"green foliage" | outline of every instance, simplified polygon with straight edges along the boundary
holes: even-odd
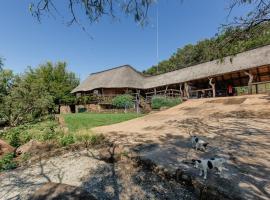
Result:
[[[75,97],[70,93],[73,88],[77,86],[79,82],[74,73],[66,71],[66,63],[60,62],[54,65],[49,62],[34,69],[28,68],[25,73],[19,76],[14,76],[10,70],[4,70],[0,71],[0,119],[3,119],[9,123],[9,125],[14,126],[29,122],[33,122],[42,117],[55,113],[58,109],[58,105],[63,104],[70,104],[75,102]]]
[[[235,28],[227,29],[219,34],[215,37],[197,42],[198,43],[194,45],[190,44],[178,49],[169,59],[159,62],[157,66],[153,66],[145,71],[143,73],[153,75],[160,74],[175,70],[180,69],[204,62],[213,61],[211,60],[220,59],[220,62],[226,56],[234,55],[240,52],[246,51],[264,45],[270,44],[270,23],[266,23],[256,27],[252,28],[247,36],[243,35],[239,35],[243,32],[239,28]],[[254,37],[250,37],[251,34]]]
[[[3,62],[3,58],[0,57],[0,71],[3,70],[3,64],[4,66]]]
[[[80,105],[87,104],[97,102],[98,102],[98,96],[79,96],[81,97],[76,97],[76,104],[82,104]]]
[[[172,98],[161,96],[154,96],[151,101],[151,107],[154,109],[160,109],[162,107],[172,107],[181,103],[182,102],[181,99],[177,98]]]
[[[8,122],[9,116],[9,105],[7,101],[6,102],[7,97],[10,93],[13,83],[16,77],[11,70],[10,70],[2,69],[4,70],[0,70],[0,120],[3,124],[4,123]]]
[[[133,106],[134,104],[133,100],[133,96],[128,94],[123,94],[125,95],[119,95],[113,98],[112,103],[112,105],[116,106],[118,108],[129,108]]]
[[[53,101],[56,105],[61,104],[69,104],[74,103],[75,99],[73,95],[69,93],[71,92],[71,90],[75,88],[79,83],[79,80],[73,72],[69,72],[68,73],[66,65],[67,66],[65,62],[59,62],[54,65],[50,62],[45,63],[47,64],[41,65],[37,68],[38,69],[33,70],[35,78],[38,79],[40,84],[44,86],[45,86],[45,91],[46,91],[52,96],[53,100]]]
[[[10,130],[8,134],[6,134],[6,138],[4,139],[7,139],[10,145],[14,147],[19,147],[21,144],[20,137],[20,133],[19,129],[12,129],[14,130]]]
[[[56,140],[64,134],[59,130],[56,128],[58,127],[57,123],[53,121],[48,120],[42,122],[25,124],[12,128],[11,128],[4,132],[4,133],[1,137],[7,141],[11,145],[15,147],[17,147],[28,142],[32,139],[39,141]]]
[[[81,142],[85,143],[83,144],[91,145],[95,145],[99,144],[105,139],[103,135],[101,134],[94,134],[90,132],[92,131],[86,130],[80,130],[75,133],[75,135],[76,141]]]
[[[91,133],[91,131],[85,129],[81,129],[76,131],[69,132],[68,134],[64,134],[64,132],[59,129],[58,124],[54,121],[47,120],[42,122],[25,124],[9,129],[0,135],[0,137],[6,141],[11,145],[15,147],[18,147],[28,142],[33,139],[42,142],[49,141],[55,144],[59,144],[61,146],[67,146],[76,142],[81,142],[86,143],[89,145],[95,145],[100,143],[104,139],[104,135],[98,135]]]
[[[77,113],[73,114],[65,114],[64,116],[65,122],[68,127],[69,131],[73,132],[78,130],[81,129],[90,129],[94,127],[106,125],[108,125],[125,121],[142,116],[144,115],[142,115],[134,113]]]
[[[0,160],[0,172],[6,170],[8,170],[16,168],[17,164],[15,163],[13,159],[14,159],[14,153],[7,153],[9,154],[5,154]]]
[[[59,143],[60,141],[61,146],[67,146],[71,144],[75,143],[75,136],[74,138],[73,134],[66,134],[68,135],[64,135],[64,136],[60,138]]]

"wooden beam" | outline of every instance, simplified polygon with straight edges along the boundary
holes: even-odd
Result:
[[[256,70],[258,79],[257,82],[261,82],[260,74],[257,66]]]

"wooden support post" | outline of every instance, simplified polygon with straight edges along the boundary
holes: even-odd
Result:
[[[139,106],[140,104],[140,90],[137,89],[136,92],[136,111],[138,115],[140,112]]]
[[[189,90],[189,86],[187,82],[185,82],[184,85],[185,90],[185,94],[188,99],[190,98]]]
[[[156,97],[157,92],[155,87],[154,90],[154,94]]]
[[[244,71],[245,75],[249,76],[248,87],[248,93],[251,94],[252,94],[252,84],[254,76],[250,73],[246,71],[245,72]]]
[[[165,94],[166,96],[167,93],[168,85],[166,85]]]
[[[180,95],[182,98],[183,96],[182,83],[181,84],[180,82],[179,86],[180,90],[179,89]]]
[[[213,97],[215,97],[216,96],[215,83],[212,82],[213,78],[209,78],[209,85],[211,85],[212,89]]]

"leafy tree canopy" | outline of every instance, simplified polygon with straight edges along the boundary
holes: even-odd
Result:
[[[236,28],[227,29],[223,32],[215,37],[208,39],[203,40],[194,45],[190,44],[178,49],[168,60],[161,61],[158,65],[151,67],[143,72],[146,74],[153,75],[164,73],[175,70],[183,68],[200,63],[224,58],[225,56],[234,55],[238,53],[264,45],[270,44],[270,23],[265,23],[253,28],[249,31],[256,37],[250,37],[246,35],[232,40],[232,35],[236,35],[243,30]]]
[[[4,66],[3,61],[3,60],[0,56],[0,71],[3,70],[3,64]]]
[[[0,73],[0,119],[6,121],[9,125],[14,126],[27,122],[30,122],[38,119],[46,115],[54,113],[58,110],[58,105],[63,104],[70,104],[75,101],[75,97],[71,94],[70,95],[71,90],[79,84],[79,80],[73,72],[66,71],[66,63],[60,62],[53,64],[48,62],[36,68],[29,68],[21,75],[15,75],[9,70],[2,70]]]

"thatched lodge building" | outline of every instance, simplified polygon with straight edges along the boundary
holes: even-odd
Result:
[[[225,57],[223,61],[216,60],[199,64],[159,75],[151,76],[146,76],[129,65],[122,66],[91,74],[76,88],[71,92],[79,96],[98,96],[104,99],[116,96],[120,94],[129,93],[139,96],[149,101],[153,95],[161,95],[185,98],[197,98],[218,96],[237,95],[261,93],[265,93],[270,91],[270,45],[258,48],[240,53],[234,56]],[[102,104],[102,100],[97,103]]]

